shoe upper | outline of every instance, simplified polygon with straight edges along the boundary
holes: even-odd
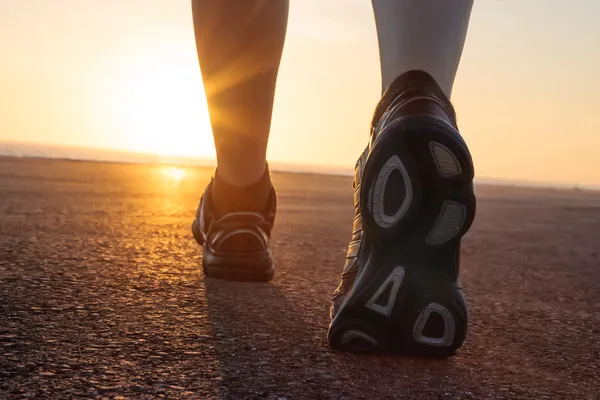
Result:
[[[364,235],[360,204],[360,192],[363,170],[370,151],[376,143],[380,132],[391,122],[404,116],[427,115],[442,119],[457,129],[456,115],[453,107],[433,78],[428,74],[422,71],[412,71],[397,78],[384,93],[375,110],[371,125],[371,133],[368,145],[363,152],[356,163],[353,183],[355,216],[353,226],[352,238],[349,244],[344,267],[342,272],[341,281],[332,296],[331,319],[336,315],[346,296],[350,291],[357,277],[368,261],[370,243],[369,237]]]
[[[355,216],[354,220],[351,240],[348,246],[345,263],[341,277],[341,281],[337,288],[332,295],[332,300],[331,317],[333,318],[352,286],[359,272],[366,262],[363,258],[369,253],[363,249],[368,245],[363,236],[363,227],[360,206],[360,187],[363,167],[368,155],[369,146],[363,152],[357,161],[355,167],[355,174],[353,183],[354,193],[354,202]]]
[[[200,236],[196,238],[198,242],[214,254],[229,255],[235,255],[267,251],[269,247],[269,242],[275,218],[276,206],[277,201],[274,189],[271,190],[267,204],[262,212],[239,211],[227,213],[220,213],[211,196],[212,180],[201,199],[196,216],[196,222]]]
[[[411,71],[397,78],[384,93],[375,109],[371,125],[370,148],[375,142],[379,133],[392,121],[402,116],[409,115],[430,115],[441,119],[451,124],[454,128],[458,129],[455,111],[450,101],[431,76],[423,71]]]

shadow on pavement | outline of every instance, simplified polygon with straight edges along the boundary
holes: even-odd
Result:
[[[349,354],[332,351],[327,345],[325,337],[327,325],[320,321],[306,320],[300,308],[290,302],[284,291],[274,284],[255,284],[227,282],[205,278],[204,282],[209,321],[212,327],[214,342],[214,353],[218,359],[219,383],[219,397],[224,398],[364,398],[373,395],[388,393],[396,388],[404,396],[420,396],[427,393],[430,387],[439,392],[440,383],[451,387],[469,380],[470,369],[455,360],[419,359],[367,354]],[[470,391],[465,390],[465,394],[468,399]]]
[[[307,355],[305,348],[300,342],[311,342],[311,347],[319,346],[318,339],[314,337],[300,313],[276,285],[268,283],[264,284],[229,282],[205,278],[204,283],[209,320],[212,326],[215,350],[221,374],[220,395],[225,398],[260,398],[276,394],[280,396],[290,393],[297,393],[298,388],[311,366],[306,364],[300,353]]]

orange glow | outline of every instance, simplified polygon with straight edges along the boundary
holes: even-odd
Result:
[[[215,159],[215,150],[204,90],[214,94],[254,76],[265,68],[265,64],[247,64],[245,51],[204,86],[198,64],[190,3],[169,1],[89,2],[74,0],[0,2],[0,35],[11,40],[0,41],[0,53],[9,55],[0,64],[0,142],[10,141],[150,153],[159,161],[172,162],[182,158]],[[600,92],[598,38],[596,15],[600,12],[600,2],[582,0],[586,6],[570,7],[564,2],[533,0],[522,2],[476,2],[452,96],[461,130],[474,158],[477,178],[600,185],[600,162],[597,155],[600,144],[600,119],[595,117],[600,103],[594,94]],[[369,1],[304,0],[291,2],[286,42],[279,72],[267,155],[270,162],[296,165],[300,169],[351,170],[367,142],[373,109],[380,98],[380,71],[376,28]],[[213,119],[224,126],[252,134],[242,111],[216,110]],[[557,31],[568,35],[548,34]]]
[[[178,183],[185,177],[186,173],[185,169],[178,167],[165,167],[161,169],[161,172],[166,178],[175,183]]]
[[[124,138],[127,148],[138,151],[154,153],[166,156],[181,156],[210,157],[214,155],[212,135],[206,101],[199,70],[196,65],[172,58],[168,54],[161,54],[161,49],[157,49],[150,54],[140,56],[128,70],[122,85],[116,86],[112,96],[114,101],[118,101],[122,108],[120,124],[124,127]]]

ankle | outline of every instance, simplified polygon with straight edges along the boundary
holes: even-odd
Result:
[[[216,208],[221,213],[225,214],[233,212],[244,211],[260,212],[264,211],[266,205],[267,205],[272,187],[268,165],[266,165],[265,170],[261,177],[256,181],[247,185],[239,185],[229,182],[219,174],[219,168],[217,168],[214,176],[211,196]]]

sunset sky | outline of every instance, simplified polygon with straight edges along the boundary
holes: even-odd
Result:
[[[119,149],[175,155],[214,157],[214,150],[195,48],[189,0],[0,0],[0,140]],[[593,0],[477,0],[474,7],[467,41],[453,94],[461,130],[472,150],[478,177],[600,185],[600,29],[596,23],[600,13],[600,2]],[[289,28],[277,91],[268,159],[292,163],[351,168],[367,140],[370,117],[381,92],[376,31],[369,0],[291,0]]]

